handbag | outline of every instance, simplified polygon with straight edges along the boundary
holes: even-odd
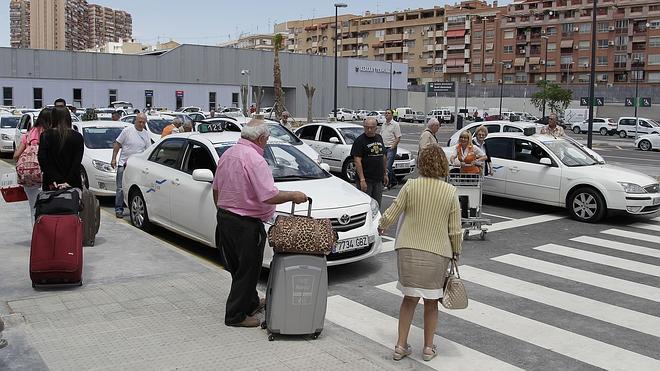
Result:
[[[80,190],[76,188],[68,188],[64,189],[40,192],[35,203],[35,218],[37,218],[41,215],[65,215],[78,214],[81,209],[81,199]]]
[[[465,309],[468,305],[468,296],[462,280],[461,280],[456,259],[452,258],[450,262],[450,269],[447,275],[444,285],[443,290],[442,305],[448,309]]]
[[[6,203],[26,201],[27,199],[27,195],[24,190],[22,186],[17,183],[17,177],[16,173],[7,173],[3,174],[0,185],[0,192]]]
[[[39,146],[34,144],[28,143],[25,149],[18,158],[16,165],[16,171],[18,179],[18,184],[30,187],[33,186],[41,185],[42,181],[42,173],[38,159],[38,152]]]
[[[325,255],[330,254],[338,239],[338,234],[332,227],[332,222],[328,219],[315,219],[311,217],[312,199],[308,197],[308,209],[307,216],[300,216],[294,215],[295,204],[292,206],[291,215],[278,215],[274,223],[268,231],[268,241],[270,245],[275,253],[291,253],[302,254]]]

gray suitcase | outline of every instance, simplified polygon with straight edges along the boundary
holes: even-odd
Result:
[[[326,257],[322,255],[282,254],[274,254],[271,264],[266,294],[266,308],[265,321],[261,326],[267,329],[269,342],[274,340],[275,334],[290,335],[305,335],[310,334],[315,340],[323,330],[327,303],[327,294],[328,282]]]
[[[83,186],[82,195],[82,202],[83,206],[80,215],[83,225],[83,246],[94,246],[95,242],[95,237],[98,232],[100,225],[100,205],[98,200],[95,195]]]

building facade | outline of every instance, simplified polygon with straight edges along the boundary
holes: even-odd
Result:
[[[22,48],[26,48],[30,47],[30,4],[29,0],[10,0],[10,10],[9,14],[10,18],[10,43],[11,47]]]
[[[132,18],[130,14],[124,11],[116,10],[96,4],[89,4],[88,11],[89,32],[87,44],[88,49],[103,45],[109,42],[129,41],[132,37]]]
[[[224,47],[228,47],[244,49],[269,50],[273,51],[273,40],[274,34],[256,34],[254,35],[249,35],[241,37],[239,39],[220,44],[217,46]]]

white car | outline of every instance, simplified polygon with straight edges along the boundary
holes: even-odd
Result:
[[[617,130],[618,133],[621,138],[632,137],[636,137],[636,131],[639,130],[639,135],[648,134],[660,133],[660,123],[654,120],[646,118],[638,117],[639,118],[631,117],[620,117],[618,121]]]
[[[356,179],[356,172],[355,163],[350,154],[352,145],[355,139],[364,132],[363,126],[355,124],[345,123],[313,123],[298,128],[295,132],[302,140],[321,155],[322,160],[330,166],[330,170],[336,172],[340,172],[344,178],[350,182],[354,183]],[[405,176],[414,172],[416,165],[416,160],[412,155],[410,151],[398,146],[393,168],[396,177],[401,181]]]
[[[429,111],[426,117],[427,121],[432,118],[434,118],[438,119],[441,123],[444,122],[453,122],[454,120],[454,115],[451,110],[447,109],[434,109],[430,111]]]
[[[366,118],[370,111],[366,110],[356,110],[356,115],[358,120],[363,120]]]
[[[491,158],[494,174],[484,178],[483,193],[491,195],[567,208],[570,214],[574,219],[585,222],[597,222],[606,216],[608,210],[616,210],[636,215],[653,213],[660,209],[660,186],[657,180],[636,171],[607,164],[599,164],[581,146],[573,144],[564,137],[557,138],[547,135],[536,134],[527,136],[521,133],[494,133],[485,138]]]
[[[0,153],[12,153],[15,151],[14,140],[14,136],[19,122],[21,117],[16,115],[6,114],[4,112],[0,112]]]
[[[202,112],[202,109],[199,107],[193,106],[190,106],[186,107],[182,107],[176,110],[176,112],[188,113],[197,112]]]
[[[160,140],[163,129],[170,124],[171,124],[175,117],[164,114],[161,115],[148,115],[146,129],[149,133],[152,143],[156,142]],[[122,117],[120,120],[125,123],[134,124],[137,115],[132,114]]]
[[[638,136],[640,137],[635,140],[634,145],[642,151],[649,151],[654,149],[656,150],[660,149],[660,134],[656,133],[657,134],[649,134]]]
[[[477,128],[483,125],[488,130],[489,134],[502,132],[505,133],[523,133],[526,128],[534,128],[535,132],[540,132],[540,131],[544,125],[536,123],[520,121],[515,122],[505,121],[487,121],[483,122],[476,122],[465,126],[460,130],[456,131],[449,139],[447,145],[449,147],[453,147],[457,144],[460,133],[467,130],[474,136]],[[594,158],[598,162],[604,164],[605,162],[604,158],[599,154],[593,150],[585,146],[569,136],[565,136],[566,140],[571,142],[576,145],[580,146]]]
[[[297,147],[300,151],[319,164],[323,162],[320,154],[307,144],[300,139],[292,132],[275,121],[269,120],[265,120],[268,124],[270,132],[270,136]],[[224,131],[236,132],[240,132],[242,127],[248,123],[251,119],[244,117],[223,117],[219,118],[213,118],[205,120],[202,123],[220,124]],[[196,131],[199,131],[199,123],[196,128]]]
[[[357,120],[357,117],[353,111],[349,109],[343,108],[338,108],[337,111],[337,121],[350,121]],[[334,110],[333,110],[328,114],[328,118],[334,118]]]
[[[21,138],[22,134],[25,134],[32,128],[33,122],[37,120],[40,110],[35,111],[31,111],[24,113],[21,117],[17,126],[15,130],[13,139],[15,148],[17,148],[20,143]],[[71,112],[72,123],[81,122],[80,118]]]
[[[127,111],[123,109],[119,108],[120,109],[110,108],[98,108],[93,111],[97,114],[96,115],[98,120],[112,120],[112,114],[116,111],[120,111],[122,116],[126,115]]]
[[[617,122],[610,118],[594,118],[593,123],[592,132],[597,132],[604,136],[608,134],[611,131],[616,131],[617,127]],[[571,129],[575,134],[586,133],[588,130],[588,120],[583,120],[585,121],[571,123],[572,126]]]
[[[385,115],[385,111],[372,111],[368,113],[366,117],[369,118],[375,118],[377,122],[378,125],[381,125],[385,123],[386,119]]]
[[[212,247],[218,244],[216,214],[217,210],[213,200],[212,183],[219,157],[241,137],[237,132],[202,133],[192,132],[169,135],[143,153],[130,156],[124,174],[125,201],[129,207],[131,224],[141,229],[148,229],[151,223],[160,225],[174,232]],[[276,186],[281,190],[301,191],[313,199],[312,216],[316,218],[329,218],[339,236],[339,241],[328,258],[328,265],[344,264],[364,259],[379,254],[383,242],[376,229],[381,216],[377,202],[351,185],[333,176],[293,146],[272,138],[266,148],[264,156],[271,167]],[[267,267],[272,258],[272,250],[266,242],[263,265]],[[291,203],[277,205],[277,213],[290,213]],[[296,214],[306,215],[307,204],[296,205]]]
[[[99,121],[90,121],[78,122],[73,124],[73,129],[82,134],[84,141],[84,150],[82,164],[81,175],[83,182],[93,194],[101,196],[114,196],[116,192],[116,169],[109,165],[112,159],[113,145],[116,139],[124,128],[130,124],[118,121],[97,120]]]

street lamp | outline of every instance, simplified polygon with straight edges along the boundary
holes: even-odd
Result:
[[[632,63],[631,67],[638,67],[631,70],[635,73],[631,74],[635,77],[635,90],[634,111],[636,124],[635,125],[635,138],[639,138],[638,129],[639,124],[638,113],[638,107],[639,103],[638,94],[638,88],[640,77],[641,67],[639,58],[635,58]]]
[[[498,81],[500,85],[500,93],[499,108],[499,112],[500,120],[502,117],[502,104],[503,98],[504,72],[505,64],[507,69],[510,68],[508,63],[504,61],[500,62],[501,68],[501,79]]]
[[[390,66],[389,75],[389,102],[388,109],[392,109],[392,81],[393,77],[392,76],[394,72],[393,69],[393,63],[391,59],[389,62]]]
[[[544,75],[543,79],[544,83],[544,91],[543,102],[542,117],[545,118],[546,106],[545,91],[547,87],[547,81],[548,53],[548,47],[549,37],[544,35],[540,37],[545,40],[545,46]]]
[[[249,108],[251,105],[250,82],[250,71],[247,69],[245,69],[241,71],[241,75],[246,76],[247,76],[247,94],[248,96],[246,101],[247,103],[248,108],[244,108],[244,112],[248,112]]]
[[[597,16],[597,0],[593,0],[592,17],[592,22],[591,26],[592,30],[591,45],[590,80],[589,93],[589,113],[587,133],[587,147],[592,149],[592,137],[594,109],[593,108],[595,97],[595,74],[596,52],[596,38]]]
[[[465,95],[464,102],[464,113],[466,116],[467,118],[467,109],[468,91],[468,86],[471,84],[470,73],[466,73]]]
[[[348,6],[347,4],[343,3],[334,3],[335,11],[335,29],[334,52],[334,110],[334,117],[336,122],[337,116],[337,67],[338,49],[337,51],[338,45],[338,8],[344,8]]]

